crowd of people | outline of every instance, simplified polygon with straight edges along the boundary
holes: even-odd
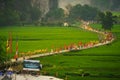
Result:
[[[67,50],[67,51],[78,50],[90,48],[102,45],[107,44],[114,40],[114,36],[113,36],[112,32],[106,32],[95,29],[89,26],[89,22],[86,22],[82,21],[83,23],[81,27],[82,29],[90,31],[97,33],[101,36],[102,36],[102,38],[98,40],[92,41],[91,41],[84,43],[80,41],[79,43],[74,43],[69,45],[65,45],[63,48],[59,48],[53,49],[52,48],[51,53],[59,53],[60,51]]]

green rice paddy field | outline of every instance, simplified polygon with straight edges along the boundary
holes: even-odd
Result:
[[[66,79],[65,77],[67,76],[67,79],[70,80],[119,80],[120,78],[120,25],[115,25],[112,31],[114,34],[116,38],[116,40],[111,44],[95,48],[80,51],[65,53],[52,56],[37,58],[35,59],[39,59],[43,65],[43,70],[40,72],[43,73],[45,72],[50,75],[54,75],[57,74],[58,76],[58,77]],[[81,73],[85,73],[85,74],[89,76],[81,77]],[[93,27],[100,27],[100,25],[98,24],[94,24]]]
[[[32,51],[40,49],[46,49],[46,47],[49,51],[51,48],[57,48],[64,47],[64,45],[68,45],[73,43],[77,43],[76,44],[81,41],[84,42],[86,42],[94,40],[98,40],[98,34],[96,34],[86,31],[79,29],[81,28],[76,28],[68,27],[70,28],[62,27],[33,27],[35,26],[30,27],[26,26],[28,27],[12,27],[0,28],[0,36],[5,36],[7,39],[9,36],[9,32],[13,33],[12,34],[13,42],[13,53],[15,53],[15,49],[16,41],[18,38],[19,48],[19,52],[23,52]]]
[[[43,66],[43,69],[41,70],[41,74],[48,75],[56,76],[63,79],[70,80],[120,80],[120,25],[115,25],[112,31],[114,34],[116,38],[116,40],[112,43],[108,45],[102,46],[95,48],[84,50],[71,52],[67,53],[59,54],[51,56],[37,58],[35,59],[40,60]],[[13,48],[14,50],[15,48],[16,38],[17,37],[18,37],[19,47],[19,52],[22,52],[33,51],[37,49],[42,49],[46,48],[50,49],[53,48],[62,47],[65,45],[73,43],[78,43],[79,41],[86,42],[93,40],[98,40],[98,34],[96,34],[92,32],[81,30],[83,29],[68,27],[29,27],[7,27],[5,28],[0,28],[0,35],[8,37],[8,32],[12,31],[13,41]],[[91,25],[96,28],[100,28],[100,25],[98,24]],[[87,76],[82,77],[81,73],[83,73]],[[15,49],[13,53],[14,55],[15,51]]]

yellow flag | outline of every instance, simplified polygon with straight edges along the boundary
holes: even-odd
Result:
[[[6,50],[7,54],[8,53],[10,49],[9,45],[9,41],[7,39]]]

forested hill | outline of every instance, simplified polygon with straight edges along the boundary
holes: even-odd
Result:
[[[116,11],[120,11],[120,0],[0,0],[0,26],[20,25],[25,25],[32,24],[39,25],[43,24],[47,25],[52,23],[52,25],[55,24],[62,24],[64,20],[68,20],[68,22],[73,21],[72,19],[75,18],[79,18],[77,17],[87,20],[94,20],[96,15],[98,11],[99,10],[105,11],[106,10]],[[60,8],[65,8],[65,7],[67,8],[66,12],[62,9]],[[96,9],[93,7],[97,7]],[[84,8],[82,9],[78,9],[80,8]],[[48,24],[45,23],[49,22],[48,23]],[[88,5],[83,5],[86,4]],[[92,13],[87,13],[90,12]],[[68,18],[65,17],[67,16]],[[78,6],[79,8],[77,8]],[[98,7],[99,9],[97,9]],[[57,20],[59,21],[56,21]]]
[[[65,8],[65,6],[69,4],[73,5],[78,4],[83,4],[81,5],[87,4],[98,8],[102,10],[111,10],[120,11],[120,7],[119,3],[120,5],[120,0],[59,0],[59,5],[60,7]]]

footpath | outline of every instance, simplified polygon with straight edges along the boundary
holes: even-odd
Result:
[[[103,38],[102,38],[101,42],[91,42],[88,44],[89,43],[82,45],[84,44],[78,45],[80,46],[75,46],[71,48],[64,49],[54,52],[52,51],[47,53],[32,55],[18,58],[17,61],[17,62],[22,61],[25,59],[29,59],[39,57],[47,56],[51,55],[64,53],[69,52],[75,50],[82,50],[90,48],[92,48],[96,47],[101,46],[112,43],[115,39],[112,33],[110,32],[105,32],[94,29],[87,24],[87,22],[83,22],[83,25],[79,28],[82,28],[84,30],[90,31],[95,33],[96,35],[96,33],[102,35]],[[12,62],[16,62],[16,60],[15,59],[11,59]]]

